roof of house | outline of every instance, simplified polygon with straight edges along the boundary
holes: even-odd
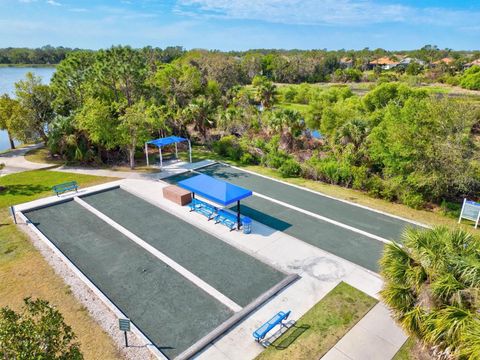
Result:
[[[387,57],[381,57],[381,58],[371,61],[370,64],[381,65],[389,65],[398,64],[398,62],[394,61]]]
[[[340,60],[340,63],[350,63],[354,61],[350,58],[346,57],[342,57]]]
[[[448,57],[444,57],[446,58],[443,58],[432,63],[435,64],[439,64],[443,63],[448,65],[449,64],[453,63],[454,61],[454,59]]]
[[[465,64],[471,66],[477,65],[480,66],[480,59],[478,59],[471,61],[472,62]]]

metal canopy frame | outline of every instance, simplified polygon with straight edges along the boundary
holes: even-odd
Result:
[[[192,154],[191,143],[189,139],[179,137],[175,136],[168,136],[170,137],[161,138],[149,141],[145,143],[145,154],[146,158],[147,166],[149,166],[148,151],[148,145],[153,145],[157,146],[159,150],[160,160],[160,168],[164,167],[163,166],[163,162],[162,147],[173,144],[175,145],[175,154],[178,159],[178,149],[177,144],[181,142],[188,142],[189,152],[189,162],[192,163]]]

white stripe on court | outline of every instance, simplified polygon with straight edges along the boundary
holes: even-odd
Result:
[[[318,219],[335,225],[349,230],[382,242],[391,245],[392,241],[365,231],[343,223],[329,218],[295,206],[276,199],[270,197],[256,192],[252,192],[254,195],[272,202],[276,203],[280,205],[291,209],[305,214],[314,217]]]
[[[242,307],[207,283],[173,260],[122,226],[78,197],[74,197],[74,201],[98,217],[130,239],[147,251],[153,255],[187,279],[216,299],[235,312],[242,310]]]
[[[329,218],[320,215],[298,207],[289,204],[269,197],[258,193],[253,191],[253,195],[254,195],[259,197],[286,207],[305,214],[316,218],[320,220],[324,221],[360,234],[382,242],[390,245],[393,242],[384,238],[370,233],[351,226]]]
[[[240,168],[236,166],[221,162],[216,163],[244,172],[276,182],[305,191],[333,200],[373,212],[377,213],[396,219],[416,225],[422,227],[427,228],[431,228],[431,226],[397,215],[396,215],[380,210],[364,205],[329,195],[323,193],[306,187],[304,187],[284,181],[246,169]]]

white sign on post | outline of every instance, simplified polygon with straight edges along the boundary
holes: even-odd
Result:
[[[463,204],[458,223],[459,222],[460,223],[462,218],[465,219],[475,222],[475,228],[477,228],[480,220],[480,203],[478,203],[474,201],[470,201],[466,199],[465,198]]]

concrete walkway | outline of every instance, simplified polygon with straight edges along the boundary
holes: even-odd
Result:
[[[321,360],[385,360],[392,359],[407,339],[405,334],[392,320],[388,309],[382,303],[378,303],[374,308],[351,329]]]
[[[0,155],[0,163],[4,163],[5,167],[0,171],[1,176],[9,174],[14,173],[45,168],[52,166],[51,164],[47,164],[37,163],[31,162],[25,159],[24,155],[29,151],[33,149],[39,148],[43,146],[42,144],[37,144],[33,145],[30,145],[1,154]]]
[[[84,174],[98,176],[123,178],[124,179],[151,180],[158,180],[176,175],[213,164],[215,161],[207,160],[191,163],[180,161],[175,161],[170,163],[166,163],[161,170],[158,166],[158,171],[150,172],[128,171],[119,171],[107,169],[100,169],[80,167],[64,166],[59,167],[51,170],[55,171]]]

